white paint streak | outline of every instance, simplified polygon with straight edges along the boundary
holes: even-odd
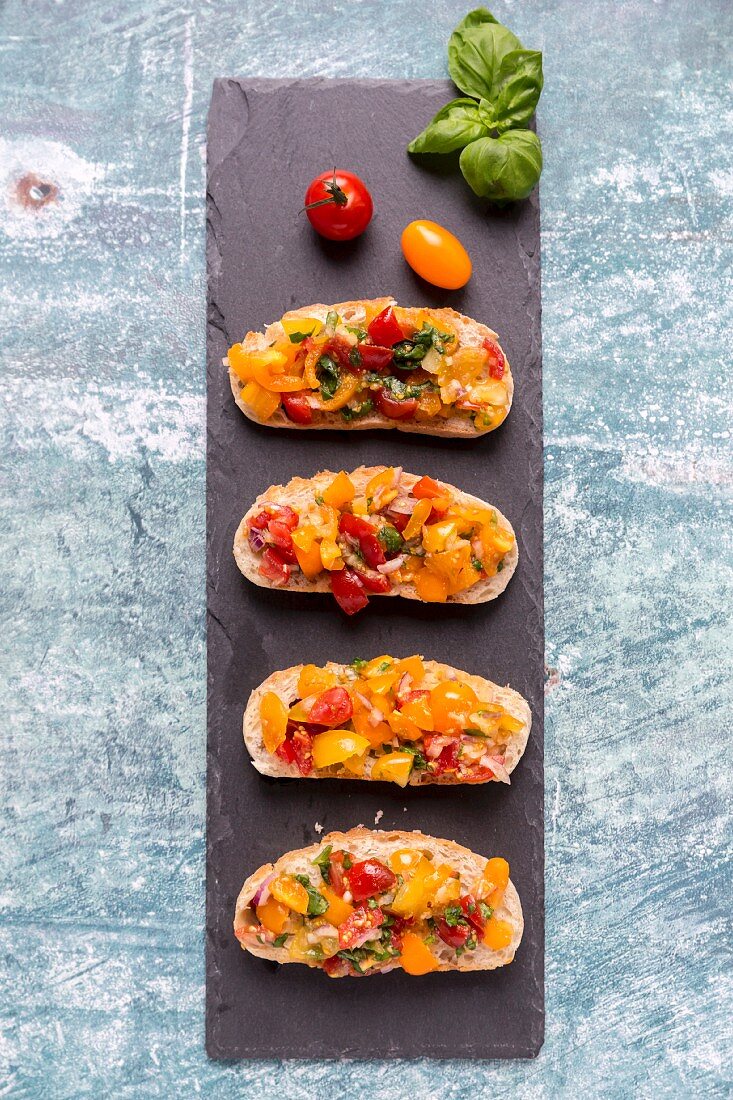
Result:
[[[183,66],[184,98],[182,112],[182,126],[179,181],[180,199],[180,262],[182,267],[185,257],[186,235],[186,181],[194,83],[193,65],[192,29],[195,19],[191,17],[185,22],[183,53]]]
[[[556,838],[557,825],[560,809],[560,784],[559,779],[556,779],[555,784],[555,794],[552,813],[552,837],[554,842]]]

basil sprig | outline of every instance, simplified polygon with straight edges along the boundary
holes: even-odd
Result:
[[[518,38],[483,7],[468,13],[455,29],[448,44],[448,68],[453,81],[464,95],[446,104],[423,131],[407,146],[410,154],[445,154],[461,151],[459,163],[464,177],[476,194],[500,204],[527,197],[538,181],[542,170],[541,144],[536,134],[526,128],[534,113],[543,87],[542,52],[525,49]]]

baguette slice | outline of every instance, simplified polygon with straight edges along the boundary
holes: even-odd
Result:
[[[289,957],[287,944],[279,948],[270,943],[260,943],[253,932],[259,921],[250,904],[259,888],[273,875],[285,874],[306,875],[317,885],[319,873],[312,860],[327,846],[350,851],[355,861],[371,858],[387,863],[391,854],[401,849],[416,848],[432,857],[434,864],[448,864],[460,874],[462,893],[470,893],[481,877],[488,859],[450,840],[435,838],[418,831],[381,831],[358,827],[345,832],[332,832],[318,843],[283,855],[273,864],[265,864],[247,878],[237,898],[234,921],[234,933],[243,949],[257,957],[282,963],[299,962],[320,969],[320,963]],[[522,939],[524,924],[521,903],[516,888],[510,879],[501,902],[494,911],[494,917],[511,925],[511,939],[505,948],[495,950],[480,942],[475,950],[457,956],[455,950],[439,938],[429,947],[437,963],[437,972],[491,970],[511,963]],[[384,973],[401,967],[400,960],[380,964],[366,973]]]
[[[333,471],[325,470],[307,479],[296,477],[286,484],[271,486],[259,496],[240,522],[235,536],[233,551],[238,568],[252,583],[265,588],[280,588],[259,573],[259,555],[250,548],[248,537],[248,520],[258,514],[266,504],[288,505],[299,512],[313,505],[314,495],[324,492],[336,475]],[[476,604],[492,601],[504,591],[516,568],[518,560],[518,548],[515,536],[513,547],[505,556],[502,571],[491,577],[483,578],[469,588],[448,597],[446,602],[452,604]],[[285,589],[290,591],[309,592],[330,592],[329,575],[325,573],[310,581],[300,571],[292,575]],[[349,474],[359,496],[373,476],[384,470],[385,466],[361,467]],[[492,506],[470,494],[462,492],[447,483],[439,482],[454,494],[456,502],[488,508]],[[413,583],[395,585],[389,592],[378,595],[395,596],[421,601]],[[401,485],[409,491],[419,479],[418,475],[402,472]],[[494,508],[500,525],[514,535],[512,526],[499,510]]]
[[[235,402],[242,412],[252,421],[271,427],[299,430],[341,430],[394,429],[399,431],[454,438],[476,438],[496,428],[477,428],[469,416],[457,413],[447,418],[439,417],[431,421],[389,419],[376,411],[371,414],[347,423],[338,411],[322,414],[316,423],[308,425],[297,424],[290,420],[281,406],[269,419],[262,420],[244,402],[241,397],[245,384],[229,366],[229,379]],[[337,312],[345,325],[362,326],[368,310],[374,315],[389,306],[398,304],[392,297],[369,300],[356,300],[330,305],[319,303],[288,311],[283,319],[316,318],[324,323],[330,310]],[[480,347],[486,338],[498,344],[497,334],[486,326],[448,307],[429,310],[438,323],[442,321],[454,329],[462,345]],[[264,333],[249,331],[240,343],[245,351],[263,350],[285,335],[281,320],[268,325]],[[506,419],[513,399],[514,385],[508,361],[504,355],[506,363],[504,379],[507,389]],[[223,362],[228,368],[228,359]]]
[[[295,763],[289,764],[265,748],[260,717],[260,704],[265,693],[274,692],[288,708],[298,697],[298,681],[303,665],[298,665],[272,674],[251,693],[243,718],[243,731],[244,741],[256,770],[264,775],[277,778],[335,778],[351,780],[371,780],[371,768],[374,757],[367,760],[365,774],[357,777],[341,764],[314,770],[307,776],[303,776]],[[510,735],[504,755],[504,767],[509,774],[513,771],[525,750],[531,727],[531,712],[527,701],[517,692],[508,687],[501,687],[483,678],[434,661],[424,661],[426,673],[434,675],[439,681],[455,680],[471,687],[482,702],[498,703],[511,715],[523,723],[522,729]],[[466,782],[450,774],[435,775],[426,771],[413,770],[407,785],[442,784],[447,786]],[[349,667],[329,662],[325,667],[336,672],[344,672]]]

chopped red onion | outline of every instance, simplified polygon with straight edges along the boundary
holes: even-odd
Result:
[[[276,877],[274,873],[266,878],[261,884],[250,902],[250,906],[254,908],[266,902],[270,895],[269,883]]]
[[[499,781],[507,784],[511,783],[509,772],[505,768],[502,760],[485,754],[481,759],[480,763],[491,770]]]
[[[264,534],[260,529],[254,528],[250,528],[248,538],[250,547],[254,552],[258,553],[263,550],[266,544],[266,540]]]
[[[404,563],[407,555],[401,554],[396,557],[376,567],[378,572],[384,575],[390,574],[398,570]]]

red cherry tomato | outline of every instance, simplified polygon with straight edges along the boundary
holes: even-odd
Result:
[[[364,941],[365,935],[381,925],[384,917],[380,907],[370,909],[362,905],[355,909],[344,922],[338,926],[338,939],[340,949],[345,950],[360,946]]]
[[[353,615],[368,605],[368,597],[361,580],[353,570],[345,568],[330,573],[330,583],[332,592],[342,610],[348,615]]]
[[[347,873],[347,878],[353,901],[357,903],[362,902],[375,895],[383,893],[391,889],[396,884],[396,875],[378,859],[367,859],[354,863]]]
[[[360,344],[352,349],[349,359],[351,370],[362,370],[379,372],[387,368],[392,361],[394,356],[392,348],[373,344]]]
[[[428,476],[424,476],[413,486],[412,495],[419,499],[423,498],[430,499],[445,496],[445,490],[432,478]]]
[[[399,400],[393,397],[386,389],[382,388],[375,393],[375,400],[379,412],[387,418],[398,420],[411,419],[417,411],[418,401],[414,398]]]
[[[347,854],[344,850],[339,850],[331,854],[329,864],[329,878],[331,886],[339,896],[343,896],[347,884],[345,880],[344,860]]]
[[[332,726],[339,726],[347,722],[353,714],[353,707],[351,699],[347,691],[342,687],[334,687],[318,695],[308,713],[309,722],[319,725]]]
[[[268,531],[272,538],[275,546],[284,560],[290,564],[294,564],[297,560],[294,550],[290,528],[285,523],[278,519],[272,519],[268,526]]]
[[[368,335],[375,344],[391,347],[395,344],[405,339],[405,335],[397,320],[392,306],[388,306],[375,317],[368,327]]]
[[[469,936],[471,929],[467,924],[458,924],[454,926],[449,925],[445,919],[442,918],[437,921],[437,932],[441,939],[446,943],[455,948],[462,947],[466,942]]]
[[[306,391],[298,391],[300,392],[282,393],[281,398],[285,412],[288,417],[292,422],[300,424],[310,424],[313,420],[313,410],[308,401],[308,395]]]
[[[337,335],[329,339],[323,347],[321,354],[329,356],[335,360],[341,368],[347,370],[354,369],[350,359],[350,355],[352,351],[352,346],[342,337]]]
[[[277,755],[287,763],[291,763],[295,762],[295,751],[293,742],[290,737],[280,744],[275,751]]]
[[[293,734],[292,741],[294,755],[296,763],[301,774],[305,776],[309,775],[313,768],[312,751],[312,737],[304,728],[298,727]]]
[[[350,240],[358,236],[365,230],[371,219],[373,211],[372,198],[363,181],[352,172],[333,169],[322,173],[310,183],[305,196],[305,209],[309,220],[315,231],[327,239],[341,241]]]
[[[483,342],[483,347],[488,352],[489,370],[489,376],[495,379],[500,379],[504,376],[506,361],[504,356],[501,350],[495,342],[487,337]]]
[[[361,552],[367,565],[374,570],[379,565],[386,563],[386,559],[383,548],[376,536],[375,528],[367,521],[349,513],[342,513],[339,520],[339,531],[358,539]]]
[[[383,594],[390,591],[391,585],[388,577],[377,573],[369,574],[354,570],[357,576],[363,585],[365,589],[371,592]]]
[[[390,520],[397,530],[402,534],[410,519],[410,515],[402,513],[390,513]]]
[[[291,572],[290,566],[282,555],[281,551],[273,547],[269,547],[263,552],[259,567],[259,573],[268,580],[276,584],[285,585],[289,581]]]
[[[475,899],[472,893],[459,898],[459,904],[469,924],[480,934],[483,932],[485,925],[485,920]]]

